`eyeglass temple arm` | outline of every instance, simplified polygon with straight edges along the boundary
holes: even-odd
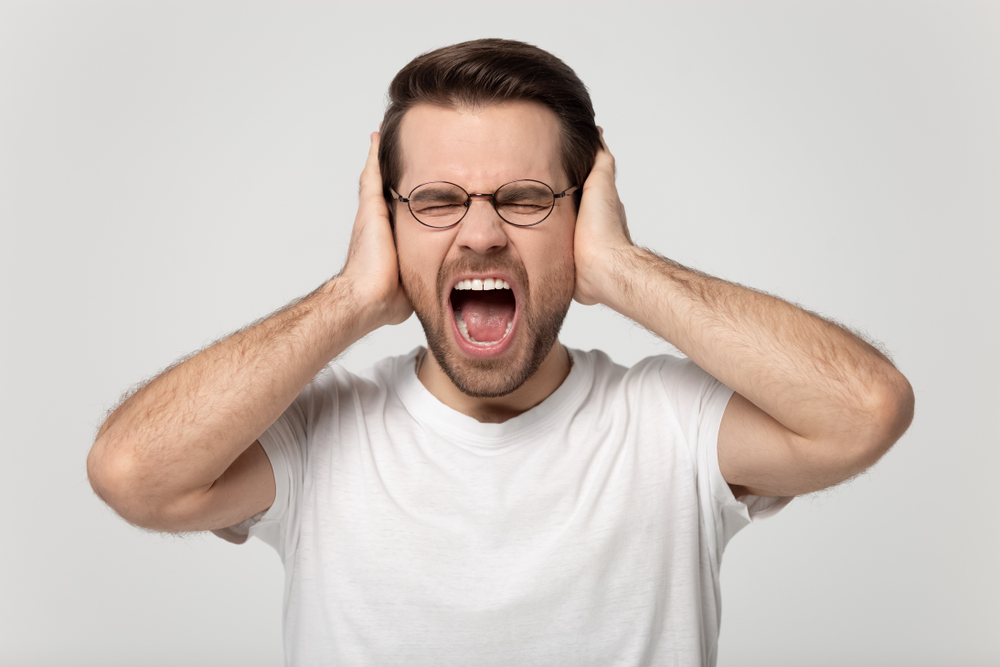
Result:
[[[577,186],[572,186],[568,188],[561,193],[553,195],[555,199],[563,198],[573,193],[580,188]]]

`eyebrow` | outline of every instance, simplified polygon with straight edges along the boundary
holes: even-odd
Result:
[[[446,195],[457,195],[458,193],[452,188],[440,186],[435,187],[429,186],[425,186],[420,188],[419,192],[411,193],[411,196],[414,196],[418,199],[422,199],[432,197],[443,197]]]

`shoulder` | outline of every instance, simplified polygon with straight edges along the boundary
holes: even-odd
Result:
[[[732,394],[731,390],[688,358],[667,354],[646,357],[629,368],[615,363],[604,353],[599,351],[580,352],[572,351],[573,355],[592,369],[593,379],[589,397],[591,405],[598,403],[607,407],[618,406],[633,415],[641,416],[643,422],[676,422],[691,438],[701,429],[705,419],[720,419]]]
[[[346,390],[353,392],[361,390],[391,387],[407,381],[411,376],[415,377],[415,360],[424,348],[416,348],[407,354],[387,357],[360,371],[351,371],[341,361],[337,360],[322,369],[306,387],[306,391],[325,393],[341,393]]]
[[[418,349],[408,354],[385,358],[368,368],[358,372],[350,370],[338,359],[324,368],[306,385],[286,411],[283,417],[307,423],[319,418],[341,415],[356,409],[366,412],[384,406],[399,389],[398,385],[405,381],[407,374],[403,370],[407,365],[411,367]]]
[[[665,354],[646,357],[630,367],[624,366],[615,362],[602,350],[579,351],[581,350],[570,350],[575,364],[582,364],[593,378],[595,385],[607,389],[619,387],[624,388],[636,388],[645,386],[650,389],[660,389],[672,393],[686,389],[696,391],[718,383],[718,381],[686,357]]]

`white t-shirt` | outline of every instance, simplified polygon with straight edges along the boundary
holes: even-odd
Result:
[[[720,615],[719,568],[725,543],[751,520],[779,510],[789,499],[734,498],[718,467],[718,427],[732,391],[689,361],[667,356],[649,358],[626,370],[600,352],[570,351],[575,362],[566,381],[540,405],[501,424],[485,424],[450,409],[433,397],[415,377],[418,348],[406,356],[386,359],[358,377],[336,366],[323,372],[260,439],[275,472],[276,500],[267,513],[218,534],[242,542],[248,530],[277,548],[286,570],[284,636],[287,665],[526,666],[541,665],[715,665]]]

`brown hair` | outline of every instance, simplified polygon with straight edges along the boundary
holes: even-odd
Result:
[[[428,103],[447,108],[462,106],[477,108],[510,101],[526,100],[541,103],[555,113],[562,129],[562,164],[571,185],[581,186],[574,196],[578,204],[584,182],[593,166],[601,141],[594,119],[594,110],[586,87],[569,66],[548,52],[523,42],[492,38],[465,42],[431,51],[415,58],[394,77],[388,92],[389,103],[382,123],[379,159],[385,197],[390,203],[393,198],[388,188],[398,186],[402,170],[402,157],[399,142],[399,130],[404,114],[417,103]],[[391,217],[395,207],[389,206]]]

